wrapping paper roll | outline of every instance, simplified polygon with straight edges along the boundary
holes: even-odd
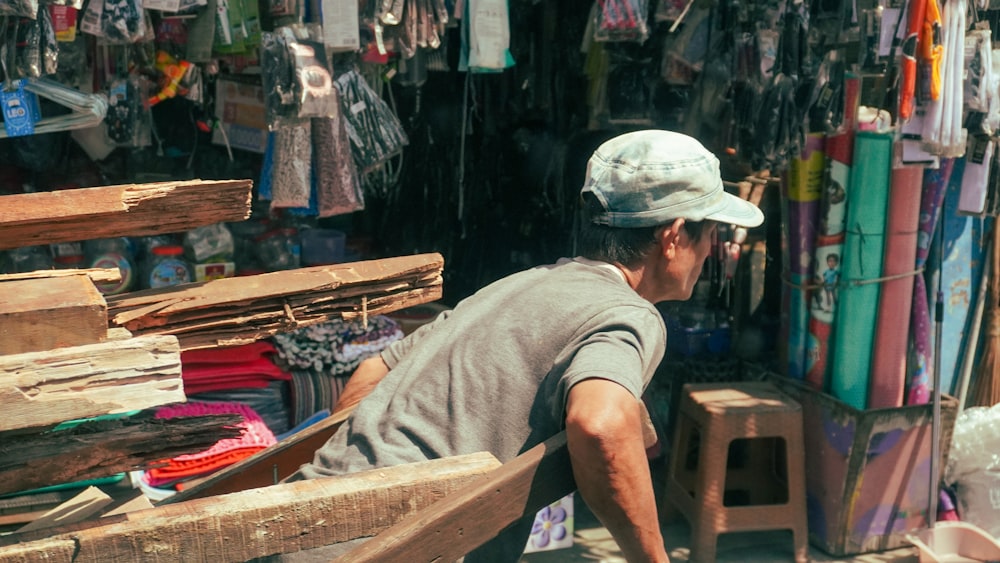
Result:
[[[941,393],[954,394],[966,345],[976,346],[976,342],[969,342],[970,328],[980,277],[980,269],[983,265],[984,233],[982,219],[958,214],[958,204],[967,162],[965,158],[956,160],[954,169],[946,190],[942,210],[944,253],[939,274],[941,278],[943,298],[943,309],[940,372]],[[937,287],[932,287],[930,291],[936,291]]]
[[[930,384],[932,364],[932,321],[929,310],[927,286],[924,275],[917,275],[914,280],[913,299],[910,323],[910,359],[908,367],[908,384],[906,405],[926,404],[930,398]],[[945,192],[954,168],[955,159],[943,158],[938,169],[928,169],[924,173],[918,228],[915,268],[920,269],[926,265]]]
[[[811,294],[810,305],[809,338],[807,348],[807,369],[805,379],[812,387],[824,391],[828,377],[830,340],[838,299],[838,286],[840,279],[847,204],[846,191],[849,183],[850,167],[842,162],[830,161],[829,176],[824,193],[815,253],[814,268],[812,283],[816,287]]]
[[[803,379],[806,372],[806,353],[809,334],[808,328],[809,314],[809,285],[816,238],[818,216],[823,188],[824,159],[823,150],[824,135],[811,133],[807,138],[805,147],[800,157],[791,162],[786,176],[788,257],[790,286],[788,290],[789,303],[788,354],[788,376],[797,379]]]
[[[849,73],[845,78],[845,115],[843,132],[827,137],[824,147],[826,155],[826,174],[819,212],[812,284],[821,286],[813,290],[810,299],[809,333],[807,343],[805,381],[814,388],[825,391],[829,377],[829,354],[836,307],[842,250],[845,232],[845,223],[851,166],[853,159],[854,135],[859,94],[859,79]],[[824,282],[824,275],[830,282]]]
[[[906,382],[906,366],[908,350],[910,320],[914,285],[914,265],[916,257],[918,227],[923,176],[923,168],[913,166],[892,169],[884,257],[883,277],[898,277],[884,281],[881,287],[871,370],[870,390],[868,408],[902,407]]]
[[[893,139],[891,134],[860,131],[855,136],[855,149],[850,185],[865,187],[851,191],[847,206],[847,224],[842,264],[842,277],[836,321],[834,325],[830,386],[834,396],[858,409],[866,409],[873,342],[881,284],[872,282],[882,277],[883,258]]]

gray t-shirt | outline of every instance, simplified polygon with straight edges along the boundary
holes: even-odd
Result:
[[[658,310],[627,285],[620,273],[603,264],[581,259],[563,259],[556,263],[513,274],[484,288],[381,353],[391,371],[360,403],[339,431],[289,480],[341,474],[423,460],[486,451],[505,462],[563,430],[567,394],[573,385],[590,377],[616,381],[639,399],[665,351],[666,330]]]

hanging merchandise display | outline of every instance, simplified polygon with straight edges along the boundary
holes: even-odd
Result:
[[[39,8],[39,2],[36,0],[5,0],[0,3],[0,16],[6,17],[11,16],[17,18],[35,18]]]
[[[351,151],[351,146],[344,120],[339,113],[335,118],[314,118],[311,125],[313,153],[313,172],[316,186],[318,213],[319,217],[328,217],[355,212],[365,208],[364,194]]]
[[[340,97],[342,115],[347,133],[351,141],[352,152],[356,166],[361,174],[367,173],[400,153],[409,142],[407,135],[397,115],[375,92],[356,69],[351,69],[337,77],[336,84]]]
[[[902,44],[900,62],[900,77],[898,111],[899,117],[903,121],[908,120],[912,116],[916,102],[916,93],[918,69],[917,64],[917,53],[918,39],[924,26],[928,0],[912,0],[907,3],[907,30],[905,39]]]
[[[274,33],[263,33],[261,40],[261,62],[263,73],[264,98],[267,124],[272,131],[285,126],[284,120],[288,120],[294,126],[299,118],[332,117],[338,115],[336,92],[333,85],[332,74],[327,60],[325,47],[319,39],[323,31],[315,24],[297,24],[278,28]]]
[[[649,12],[649,5],[648,0],[597,0],[597,8],[595,12],[595,21],[593,25],[593,38],[597,41],[632,42],[643,43],[649,38],[650,32],[646,16]]]
[[[834,396],[857,409],[867,408],[871,358],[883,266],[887,203],[889,192],[893,138],[890,133],[860,131],[856,134],[850,185],[865,188],[849,191],[847,199],[846,232],[844,245],[838,306],[834,326],[830,387]]]
[[[966,131],[963,127],[963,92],[964,54],[967,0],[950,0],[945,4],[941,19],[942,50],[936,49],[937,45],[931,44],[922,67],[925,73],[922,83],[927,85],[929,98],[922,136],[922,141],[926,150],[941,156],[963,156],[966,144]],[[934,0],[928,0],[928,18],[932,18]]]
[[[4,75],[10,79],[27,78],[35,78],[55,74],[57,70],[58,46],[51,16],[46,6],[42,5],[32,17],[6,18],[0,25],[0,60]]]
[[[465,16],[461,21],[461,33],[462,43],[458,67],[460,71],[483,72],[499,72],[514,65],[515,61],[509,49],[510,43],[509,14],[507,0],[465,0]]]
[[[374,30],[375,48],[378,54],[383,56],[393,52],[405,59],[413,57],[419,48],[436,49],[440,47],[445,30],[445,25],[450,21],[448,3],[444,0],[386,0],[374,2],[368,2],[361,4],[367,8],[362,14],[362,20]],[[462,3],[457,2],[456,7]]]

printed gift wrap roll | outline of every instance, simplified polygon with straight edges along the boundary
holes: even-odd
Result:
[[[823,183],[825,161],[823,151],[824,135],[812,134],[807,137],[806,145],[799,158],[792,160],[785,180],[787,193],[787,236],[790,286],[788,290],[789,307],[788,332],[788,376],[798,379],[804,379],[807,370],[806,353],[809,334],[808,328],[809,316],[809,286]]]

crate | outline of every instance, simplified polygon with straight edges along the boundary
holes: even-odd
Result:
[[[858,410],[837,399],[789,378],[773,374],[768,378],[799,402],[803,407],[807,501],[810,543],[834,556],[846,556],[887,550],[912,545],[906,535],[915,530],[928,527],[927,513],[930,488],[930,464],[933,404],[889,408]],[[959,402],[954,397],[943,396],[941,402],[941,470],[945,467]]]

